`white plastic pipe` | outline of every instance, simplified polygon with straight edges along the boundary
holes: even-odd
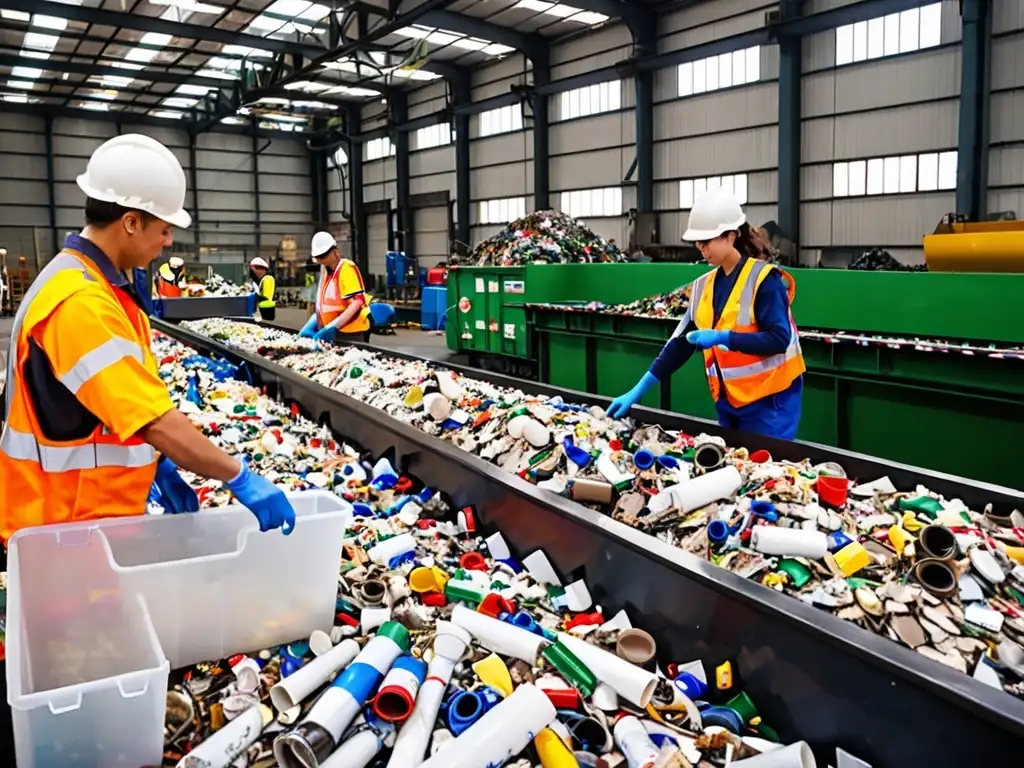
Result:
[[[193,749],[178,762],[176,768],[226,768],[253,743],[257,740],[263,729],[263,720],[259,705],[248,709]]]
[[[653,768],[658,756],[658,749],[651,739],[643,725],[635,716],[627,715],[619,720],[615,725],[613,732],[616,745],[626,758],[629,768]]]
[[[461,606],[456,606],[451,617],[452,623],[468,632],[484,647],[501,655],[523,660],[532,665],[536,665],[540,653],[547,643],[544,638],[526,630]]]
[[[345,742],[325,761],[321,763],[320,768],[365,768],[376,755],[381,751],[383,744],[377,733],[371,730],[363,730]]]
[[[685,512],[691,512],[702,508],[713,502],[731,497],[738,491],[742,484],[742,478],[736,467],[730,465],[689,480],[673,487],[672,494],[676,507]]]
[[[300,704],[313,692],[326,683],[334,672],[349,665],[360,651],[359,643],[349,638],[299,669],[272,687],[270,693],[271,701],[278,712],[284,712],[293,707]]]
[[[431,737],[438,713],[456,663],[466,650],[472,639],[468,632],[446,621],[438,621],[437,626],[437,635],[433,644],[434,656],[428,667],[427,675],[419,690],[413,711],[399,732],[387,768],[417,768],[423,761]]]
[[[825,533],[816,530],[796,529],[771,526],[756,526],[752,528],[750,543],[752,548],[764,554],[790,557],[803,557],[811,559],[822,559],[828,550],[828,539]]]
[[[559,641],[581,660],[593,673],[599,683],[607,684],[622,698],[641,708],[645,709],[651,701],[658,682],[657,675],[631,663],[613,654],[566,633],[559,633]]]
[[[503,764],[520,753],[532,741],[533,737],[556,719],[556,710],[546,695],[532,684],[527,683],[521,686],[456,739],[445,746],[429,760],[422,764],[422,768],[486,768]]]
[[[754,757],[738,761],[732,764],[736,768],[816,768],[816,762],[809,745],[805,742],[801,741],[788,746],[770,750]]]
[[[407,533],[395,536],[380,543],[368,550],[367,554],[373,562],[386,566],[394,558],[415,551],[416,543],[412,534]]]

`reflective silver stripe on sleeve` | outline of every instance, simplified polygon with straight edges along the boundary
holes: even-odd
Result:
[[[134,357],[140,364],[144,362],[143,350],[139,344],[120,337],[113,337],[81,357],[78,362],[59,380],[74,394],[90,379],[108,367],[127,357]]]
[[[722,380],[735,380],[752,376],[772,370],[797,357],[802,353],[798,344],[791,344],[784,353],[774,355],[744,366],[724,368],[722,372]]]
[[[697,311],[702,294],[707,282],[707,273],[693,281],[687,311],[685,318],[689,321],[696,323]]]
[[[763,271],[770,266],[767,262],[759,261],[755,261],[749,274],[740,297],[737,323],[741,326],[749,326],[754,324],[754,301],[758,278]]]
[[[37,462],[46,473],[57,473],[75,470],[86,470],[101,467],[117,467],[132,468],[146,466],[156,461],[155,451],[151,445],[126,446],[122,445],[90,444],[77,446],[47,446],[39,444],[35,436],[6,427],[0,437],[0,450],[12,459]]]

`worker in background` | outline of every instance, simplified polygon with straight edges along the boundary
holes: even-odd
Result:
[[[796,284],[788,273],[765,260],[771,253],[765,240],[749,225],[736,197],[725,189],[714,188],[695,200],[683,239],[694,243],[713,270],[692,282],[688,310],[673,335],[642,379],[627,393],[615,399],[607,412],[616,419],[624,416],[656,382],[667,387],[670,377],[699,349],[703,353],[704,365],[721,426],[787,439],[794,439],[801,415],[802,376],[805,367],[791,310]]]
[[[257,307],[262,321],[273,322],[276,316],[276,304],[275,299],[276,281],[270,270],[268,263],[262,257],[256,257],[250,261],[250,275],[253,282],[257,300]]]
[[[316,303],[317,285],[319,277],[323,269],[314,262],[306,265],[304,272],[304,287],[301,294],[303,300],[306,306],[306,314],[310,315],[315,311]]]
[[[323,267],[320,284],[317,292],[316,309],[300,332],[300,336],[326,342],[348,343],[369,341],[370,322],[369,299],[360,271],[355,263],[342,257],[334,237],[329,232],[318,232],[313,237],[311,250],[313,261]]]
[[[77,184],[85,194],[85,229],[67,237],[64,248],[42,271],[25,295],[13,325],[4,400],[6,420],[0,439],[0,538],[6,543],[15,532],[27,526],[144,514],[151,489],[169,513],[198,511],[197,497],[179,474],[178,467],[221,482],[257,517],[262,532],[284,526],[287,534],[294,527],[294,512],[282,491],[204,437],[184,414],[175,409],[150,348],[150,326],[125,272],[147,266],[172,244],[172,226],[188,227],[192,220],[184,208],[187,180],[172,151],[150,137],[128,133],[107,141],[95,151]]]
[[[171,257],[168,262],[160,266],[156,279],[157,285],[157,295],[161,298],[180,298],[182,293],[186,286],[184,261],[179,257]]]

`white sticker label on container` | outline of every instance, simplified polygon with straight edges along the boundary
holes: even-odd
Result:
[[[516,339],[516,328],[515,324],[504,324],[504,337],[507,339]]]
[[[484,320],[475,320],[475,330],[486,330],[486,324]]]
[[[508,294],[525,294],[525,285],[524,281],[504,281],[504,292]]]
[[[488,281],[488,293],[497,293],[499,290],[499,285],[498,281]]]
[[[475,279],[475,288],[476,292],[481,293],[485,291],[485,282],[483,278],[479,277]]]

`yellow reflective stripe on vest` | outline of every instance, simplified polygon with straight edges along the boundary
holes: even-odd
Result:
[[[145,444],[134,446],[99,444],[95,443],[76,446],[48,446],[40,444],[34,435],[12,429],[8,426],[0,437],[0,450],[12,459],[38,462],[45,472],[54,473],[76,470],[85,470],[103,467],[122,467],[126,468],[143,467],[156,461],[155,451],[152,446]]]
[[[136,343],[120,337],[114,337],[82,356],[77,362],[60,380],[74,395],[90,379],[112,365],[127,357],[134,357],[141,365],[144,361],[144,354],[141,346]]]
[[[740,379],[770,371],[801,355],[800,345],[791,343],[785,352],[771,356],[750,364],[743,366],[723,368],[721,372],[724,381]]]
[[[754,305],[755,293],[758,286],[758,280],[762,272],[771,266],[767,262],[755,261],[747,278],[740,296],[737,322],[737,326],[749,326],[754,324]]]

